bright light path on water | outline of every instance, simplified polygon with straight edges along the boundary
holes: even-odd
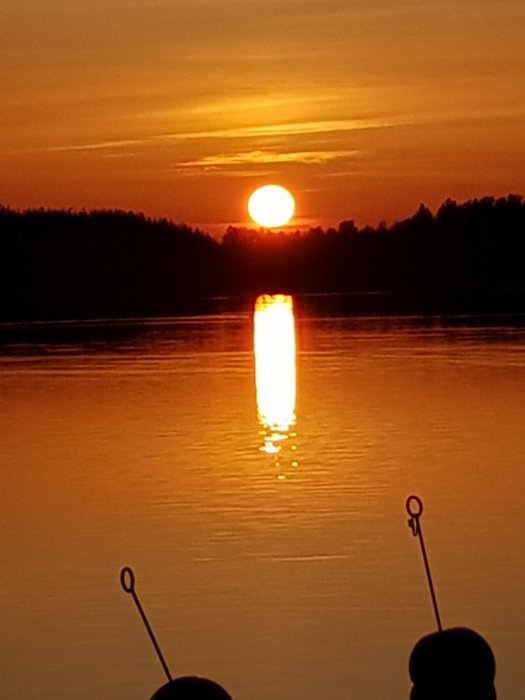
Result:
[[[257,405],[259,421],[266,432],[264,451],[274,453],[280,450],[278,442],[287,438],[290,428],[295,424],[296,380],[296,355],[295,332],[292,297],[285,295],[262,295],[256,299],[254,317],[254,344]]]

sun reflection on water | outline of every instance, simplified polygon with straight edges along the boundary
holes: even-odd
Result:
[[[293,467],[297,467],[296,422],[296,355],[295,328],[292,296],[280,295],[261,295],[256,299],[254,314],[254,339],[255,377],[258,417],[260,428],[259,433],[262,439],[261,451],[273,456],[275,464],[279,471],[278,478],[282,480],[286,477],[283,472],[284,461]],[[291,456],[285,456],[284,447],[290,450]]]

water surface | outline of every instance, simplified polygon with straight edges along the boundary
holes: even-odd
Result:
[[[404,501],[413,492],[424,500],[423,526],[444,626],[469,625],[485,636],[496,653],[498,695],[507,700],[521,700],[525,617],[522,603],[524,586],[525,328],[502,320],[488,325],[479,320],[353,319],[314,309],[307,299],[295,298],[296,410],[276,453],[269,449],[256,398],[252,309],[158,322],[49,329],[34,343],[16,333],[5,336],[0,355],[1,589],[2,650],[0,668],[2,695],[20,700],[144,700],[164,681],[162,672],[131,601],[118,585],[121,566],[133,566],[139,594],[173,674],[204,674],[223,683],[237,700],[376,700],[409,698],[408,657],[416,640],[435,626],[418,546],[407,526]]]

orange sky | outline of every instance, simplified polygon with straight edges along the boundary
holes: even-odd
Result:
[[[0,203],[15,207],[126,208],[221,233],[227,226],[247,224],[246,197],[257,185],[273,182],[289,187],[298,199],[294,225],[333,225],[350,217],[361,224],[391,221],[411,215],[422,201],[434,210],[447,196],[460,200],[487,194],[523,193],[525,166],[525,3],[521,0],[373,0],[87,0],[1,0],[0,15]]]

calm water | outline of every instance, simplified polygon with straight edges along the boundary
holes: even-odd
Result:
[[[503,700],[522,700],[525,638],[525,510],[525,327],[462,320],[450,325],[407,319],[351,319],[313,311],[308,301],[295,299],[296,419],[283,420],[281,440],[272,442],[271,429],[259,424],[256,400],[252,310],[131,326],[60,330],[58,343],[5,342],[0,355],[1,536],[0,611],[1,627],[0,682],[2,697],[20,700],[146,700],[165,679],[132,602],[118,585],[121,566],[133,566],[139,595],[174,675],[193,673],[210,676],[226,686],[236,700],[404,700],[409,697],[408,656],[417,639],[435,627],[418,546],[407,526],[404,501],[413,492],[424,500],[423,526],[444,626],[471,626],[487,638],[497,656],[497,690]]]

